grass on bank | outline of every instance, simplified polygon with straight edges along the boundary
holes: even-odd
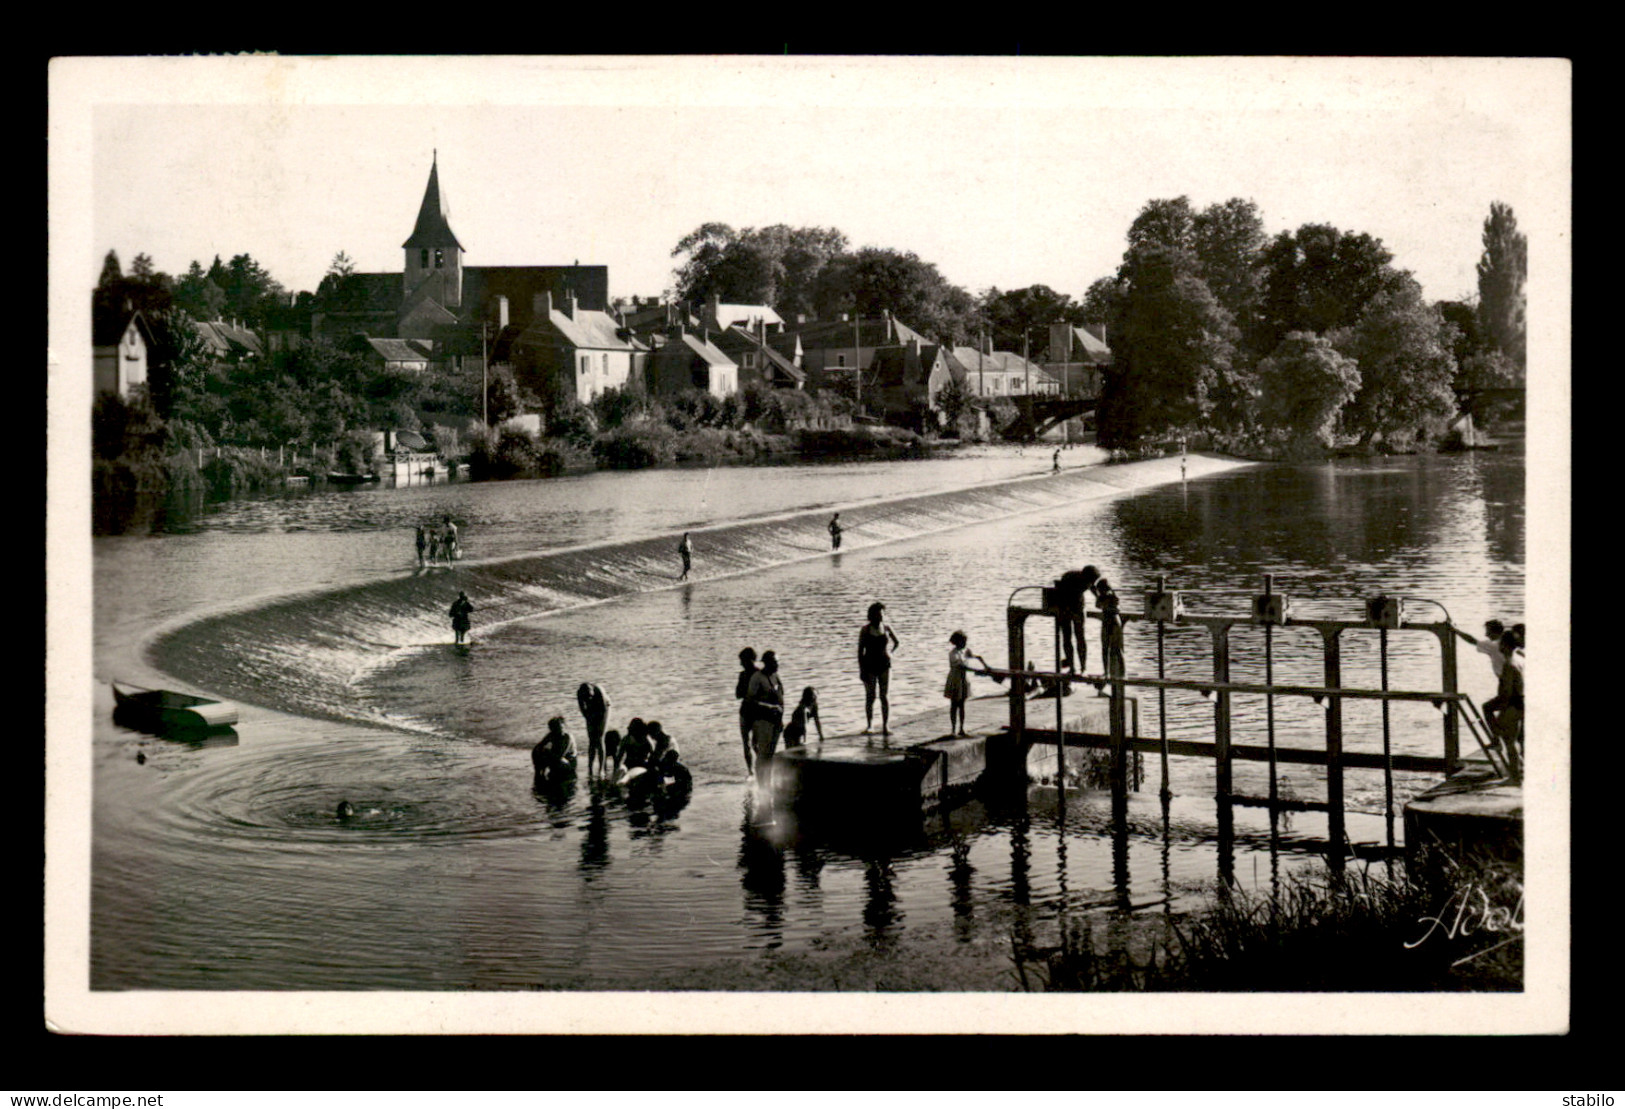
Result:
[[[1063,922],[1058,943],[1045,947],[1012,938],[1011,958],[1022,989],[1050,991],[1201,992],[1354,992],[1517,991],[1523,988],[1523,887],[1521,865],[1492,857],[1461,861],[1436,855],[1420,864],[1414,876],[1403,866],[1350,864],[1342,873],[1330,869],[1283,879],[1276,895],[1219,887],[1208,907],[1184,917],[1168,917],[1168,933],[1139,958],[1115,945],[1098,946],[1091,921]]]

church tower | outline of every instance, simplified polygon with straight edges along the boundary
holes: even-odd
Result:
[[[413,232],[404,244],[403,302],[419,289],[445,307],[454,310],[461,308],[463,248],[449,225],[449,210],[439,184],[436,153]]]

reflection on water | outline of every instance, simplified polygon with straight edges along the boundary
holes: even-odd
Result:
[[[97,723],[91,979],[98,988],[635,988],[650,974],[696,969],[752,951],[802,952],[850,941],[885,953],[923,935],[954,945],[1047,942],[1062,916],[1188,907],[1217,876],[1270,888],[1316,857],[1324,816],[1216,808],[1211,764],[1173,758],[1168,786],[1120,798],[1092,789],[981,801],[893,829],[803,826],[754,798],[740,761],[733,682],[740,646],[778,651],[787,690],[814,685],[829,735],[860,729],[864,694],[852,661],[865,607],[881,598],[902,641],[890,688],[894,717],[941,710],[949,631],[959,628],[995,664],[1003,657],[1008,592],[1089,560],[1105,568],[1127,601],[1161,573],[1196,606],[1231,606],[1267,572],[1307,605],[1335,606],[1378,591],[1440,599],[1460,625],[1523,616],[1521,458],[1471,455],[1247,470],[912,535],[918,519],[878,507],[854,514],[848,550],[749,565],[746,558],[801,543],[801,525],[773,520],[772,503],[860,499],[871,472],[832,494],[828,473],[748,473],[721,492],[698,475],[616,475],[615,482],[432,487],[232,509],[184,534],[98,542],[98,676],[145,676],[131,646],[151,625],[271,589],[341,586],[345,592],[228,619],[174,658],[207,674],[218,664],[245,683],[301,669],[350,722],[324,722],[259,708],[287,691],[247,698],[237,747],[192,749]],[[661,719],[696,776],[691,795],[644,799],[583,776],[554,791],[532,792],[528,751],[551,714],[575,721],[574,689],[595,680],[612,696],[611,727],[633,716]],[[619,573],[672,573],[667,528],[752,515],[736,546],[702,547],[696,568],[739,567],[728,576],[612,597],[537,618],[553,591]],[[408,542],[381,533],[449,502],[484,555],[517,561],[412,578]],[[508,590],[511,620],[477,626],[471,650],[450,650],[441,595],[452,578]],[[1348,774],[1351,839],[1383,840],[1381,774]],[[1393,635],[1388,658],[1394,684],[1437,680],[1438,646],[1430,637]],[[1189,628],[1167,630],[1161,658],[1169,676],[1212,677],[1211,640]],[[1320,683],[1319,640],[1298,642],[1283,628],[1270,651],[1276,680]],[[1393,708],[1394,750],[1438,753],[1439,717],[1427,706]],[[1215,708],[1195,694],[1167,694],[1167,734],[1211,739]],[[1276,730],[1299,746],[1321,743],[1325,710],[1276,702]],[[1349,637],[1343,652],[1344,683],[1377,685],[1381,662],[1376,636]],[[1238,626],[1230,655],[1235,681],[1264,677],[1263,635]],[[1155,629],[1134,621],[1124,631],[1129,672],[1157,673]],[[1236,743],[1262,742],[1268,714],[1262,698],[1233,697]],[[1351,749],[1380,750],[1380,712],[1345,704]],[[1278,778],[1282,793],[1322,797],[1325,776],[1295,765]],[[1236,764],[1235,792],[1268,792],[1264,764]],[[1482,700],[1492,680],[1462,659],[1463,687]],[[933,516],[996,503],[947,495]],[[1158,734],[1157,702],[1140,704],[1140,734]],[[413,730],[359,726],[369,711]],[[359,808],[343,826],[332,815],[340,798]],[[357,673],[354,655],[386,655],[385,661]],[[818,511],[804,527],[814,542],[826,518]],[[1426,783],[1402,778],[1396,802]],[[604,515],[578,510],[604,495]]]

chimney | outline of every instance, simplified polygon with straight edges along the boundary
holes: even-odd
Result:
[[[498,320],[498,330],[507,328],[509,325],[509,306],[508,297],[499,294],[497,298]]]
[[[549,319],[552,311],[552,299],[550,290],[533,295],[533,314],[545,320]]]
[[[565,298],[563,310],[564,314],[569,318],[574,320],[577,313],[577,307],[578,301],[576,295],[572,292]]]

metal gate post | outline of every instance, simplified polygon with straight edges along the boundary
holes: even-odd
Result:
[[[1343,780],[1341,698],[1334,693],[1327,696],[1326,715],[1328,830],[1331,864],[1340,869],[1346,856],[1345,847],[1344,785]],[[1321,626],[1324,645],[1324,686],[1329,689],[1340,688],[1340,628]]]

